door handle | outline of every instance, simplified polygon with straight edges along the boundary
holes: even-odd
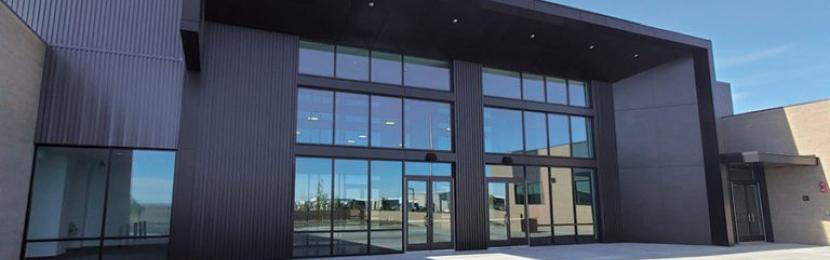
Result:
[[[429,216],[425,216],[424,219],[424,225],[425,227],[429,227],[430,225],[430,220]]]

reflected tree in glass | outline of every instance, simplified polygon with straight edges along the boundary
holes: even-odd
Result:
[[[299,157],[296,159],[295,180],[295,198],[294,205],[295,209],[294,220],[294,231],[324,231],[331,230],[330,213],[331,215],[331,202],[332,194],[331,190],[332,180],[332,159],[325,159]]]

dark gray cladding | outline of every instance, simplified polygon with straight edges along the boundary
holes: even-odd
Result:
[[[182,61],[141,56],[123,55],[71,48],[51,47],[47,53],[39,113],[39,120],[36,143],[111,146],[176,149],[181,97]]]
[[[298,48],[298,39],[292,36],[238,27],[207,23],[203,29],[204,44],[202,72],[188,72],[184,101],[180,149],[177,155],[177,169],[171,243],[172,259],[262,259],[289,258],[291,254],[293,199],[293,167]]]
[[[456,165],[456,209],[455,232],[457,240],[456,249],[462,250],[469,249],[482,249],[487,247],[487,210],[484,174],[483,133],[483,123],[482,98],[481,65],[457,60],[453,64],[453,83],[456,99],[454,106],[456,151],[458,158]]]
[[[50,45],[45,61],[36,142],[46,144],[113,146],[175,149],[177,143],[183,66],[179,36],[180,0],[5,0],[13,10]]]
[[[620,218],[620,184],[618,168],[615,126],[615,112],[612,85],[605,82],[594,81],[591,83],[594,100],[593,104],[597,114],[594,120],[596,126],[595,134],[597,158],[601,158],[598,163],[598,192],[598,201],[600,232],[600,241],[605,242],[623,242],[622,225]]]

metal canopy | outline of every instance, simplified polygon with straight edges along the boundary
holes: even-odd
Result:
[[[766,167],[781,167],[804,166],[814,166],[818,164],[818,158],[814,155],[791,155],[770,153],[766,153],[755,151],[751,151],[747,152],[722,154],[721,155],[721,162],[728,165],[761,164]]]
[[[525,72],[612,82],[625,78],[680,57],[692,55],[692,50],[709,48],[709,41],[542,1],[452,0],[288,0],[284,1],[262,0],[205,0],[205,20],[296,35],[306,39],[432,58],[463,60],[500,68]]]

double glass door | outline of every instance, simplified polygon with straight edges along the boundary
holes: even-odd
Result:
[[[526,208],[523,202],[526,199],[524,182],[516,181],[488,181],[488,212],[489,236],[490,245],[498,246],[503,245],[524,245],[528,244],[527,232],[526,228],[527,224],[527,215]]]
[[[453,248],[452,216],[453,206],[452,180],[448,177],[433,177],[420,176],[416,177],[407,177],[406,184],[407,239],[406,250],[425,250]]]
[[[763,216],[761,209],[761,202],[759,189],[757,183],[753,182],[734,181],[732,184],[733,199],[735,211],[735,216],[739,242],[754,241],[760,241],[765,240]]]

